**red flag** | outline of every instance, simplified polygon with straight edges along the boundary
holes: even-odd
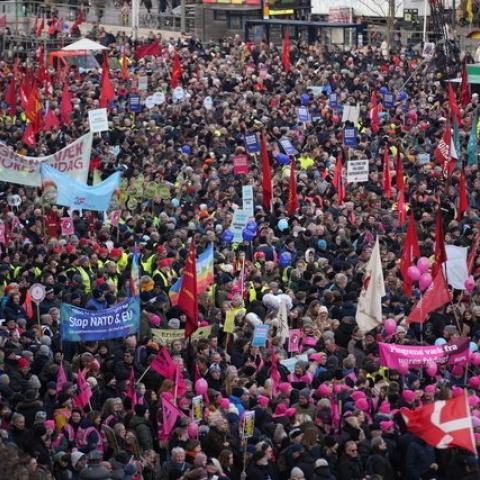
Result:
[[[138,402],[135,385],[135,381],[134,368],[132,367],[131,366],[128,380],[128,384],[125,396],[130,399],[131,403],[131,409],[133,410],[135,406]]]
[[[27,290],[25,298],[23,305],[22,305],[26,313],[29,320],[33,320],[34,318],[34,312],[31,295],[30,296],[29,290]],[[12,223],[12,229],[14,229],[13,222]]]
[[[137,60],[139,60],[144,57],[147,56],[152,56],[157,57],[161,55],[162,51],[160,44],[158,40],[156,40],[151,43],[146,45],[142,45],[136,48],[135,52],[135,56]]]
[[[398,191],[404,191],[405,189],[405,182],[403,164],[400,153],[400,148],[401,147],[397,146],[396,170],[396,186]]]
[[[262,132],[261,137],[261,147],[262,169],[262,206],[266,212],[270,212],[271,207],[272,195],[272,183],[270,161],[267,145],[266,137],[264,132]]]
[[[165,436],[169,436],[174,427],[177,420],[180,416],[183,416],[183,413],[172,403],[168,400],[162,396],[162,402],[163,424],[163,432]]]
[[[407,211],[405,199],[405,195],[403,189],[398,192],[397,206],[398,210],[398,223],[399,227],[404,225],[406,221]]]
[[[56,385],[56,391],[57,393],[61,392],[62,389],[64,384],[67,383],[67,377],[64,369],[63,362],[62,362],[59,367],[58,372],[57,370]]]
[[[107,108],[109,103],[114,97],[114,92],[113,87],[110,80],[110,73],[109,68],[108,55],[104,54],[102,66],[102,73],[100,85],[100,96],[99,100],[100,108]]]
[[[383,183],[384,197],[387,199],[391,199],[392,195],[391,185],[390,166],[389,146],[387,144],[384,149],[383,172]]]
[[[443,222],[440,209],[438,206],[436,213],[435,224],[435,238],[434,259],[434,263],[432,266],[432,275],[435,276],[443,264],[447,259],[444,240],[443,226]]]
[[[150,366],[153,370],[168,379],[173,380],[175,375],[175,366],[173,361],[167,348],[166,347],[162,347],[153,361]]]
[[[287,213],[289,216],[293,216],[295,214],[299,207],[296,176],[295,167],[295,162],[292,157],[290,164],[289,190],[288,204]]]
[[[8,111],[9,115],[15,116],[16,112],[17,97],[16,86],[16,79],[15,75],[13,75],[9,83],[5,97],[5,100],[9,107]]]
[[[471,102],[471,95],[470,86],[468,81],[468,77],[467,68],[465,63],[463,63],[461,77],[461,91],[460,98],[461,104],[464,108],[465,107]]]
[[[35,146],[36,145],[36,141],[34,128],[32,123],[30,122],[29,122],[26,127],[22,137],[22,142],[27,145],[31,146]]]
[[[441,449],[459,447],[471,452],[477,455],[473,431],[472,420],[468,403],[467,394],[445,400],[441,400],[430,403],[422,407],[411,410],[405,407],[401,409],[401,413],[404,420],[409,431],[413,433],[420,438],[433,447]]]
[[[469,205],[468,195],[465,178],[465,174],[464,167],[462,166],[459,183],[459,194],[458,207],[457,220],[459,221],[463,218],[464,212],[468,209]]]
[[[450,301],[450,293],[444,276],[443,269],[439,269],[439,270],[431,284],[412,310],[407,318],[407,323],[423,323],[425,320],[428,314],[440,308]]]
[[[46,114],[45,121],[43,128],[44,131],[49,131],[60,126],[60,122],[57,116],[53,110],[49,109]]]
[[[379,113],[381,108],[377,97],[376,92],[372,92],[371,99],[370,121],[371,131],[374,133],[378,133],[378,132],[380,128],[380,120]]]
[[[28,119],[33,122],[37,119],[38,114],[41,110],[42,106],[39,99],[39,92],[37,86],[34,84],[29,93],[25,106],[25,114]]]
[[[43,46],[41,46],[37,49],[36,56],[38,65],[35,77],[38,83],[41,84],[45,81],[46,77],[45,56],[45,51]]]
[[[414,258],[420,256],[420,250],[416,230],[416,223],[412,212],[410,215],[403,249],[400,261],[400,270],[403,280],[403,290],[405,295],[409,296],[412,292],[412,282],[408,275],[408,268],[412,265]]]
[[[68,125],[71,121],[71,114],[73,110],[71,98],[68,83],[64,82],[61,102],[60,109],[61,119],[63,124]]]
[[[170,84],[172,89],[175,89],[181,82],[183,72],[182,67],[182,66],[179,55],[175,52],[172,59],[171,73],[171,77]]]
[[[457,121],[460,126],[461,120],[461,112],[456,99],[456,95],[453,89],[452,84],[451,82],[448,82],[448,88],[447,86],[448,94],[448,99],[450,111],[450,113],[452,121]]]
[[[192,238],[186,263],[183,272],[183,280],[178,299],[178,307],[186,314],[187,318],[185,328],[185,337],[190,337],[198,328],[198,301],[197,296],[196,251],[194,239]]]
[[[77,374],[77,381],[78,393],[74,400],[74,405],[79,408],[83,408],[89,405],[90,398],[92,397],[92,392],[89,383],[86,381],[84,371],[79,370]]]
[[[434,156],[438,163],[442,166],[443,172],[445,178],[449,177],[453,172],[456,162],[452,158],[452,136],[451,129],[449,124],[447,124],[442,137],[434,152]]]
[[[281,60],[283,69],[287,72],[290,72],[291,68],[290,47],[291,49],[289,33],[287,28],[285,28],[284,33],[284,35],[282,43],[282,51]]]
[[[345,196],[345,190],[343,178],[343,163],[342,158],[340,152],[337,156],[337,158],[335,166],[335,170],[332,182],[336,190],[337,199],[339,204],[343,203]]]

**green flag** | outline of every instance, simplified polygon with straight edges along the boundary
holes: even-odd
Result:
[[[477,165],[478,149],[477,126],[478,116],[476,112],[472,121],[472,125],[468,142],[467,149],[468,165]]]

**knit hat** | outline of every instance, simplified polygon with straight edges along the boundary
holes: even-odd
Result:
[[[257,398],[257,404],[261,406],[261,407],[265,407],[268,406],[269,401],[268,397],[261,395],[260,394]]]
[[[17,365],[19,369],[26,368],[30,366],[30,362],[25,358],[21,358],[17,361]]]
[[[310,398],[310,390],[307,388],[303,388],[305,389],[300,390],[299,395],[301,397],[308,398],[306,399]]]
[[[415,392],[411,390],[404,390],[402,393],[402,398],[408,403],[410,403],[414,401],[415,399]]]
[[[291,471],[290,476],[293,477],[300,477],[304,476],[304,472],[298,467],[294,467]]]
[[[385,432],[394,427],[394,423],[392,420],[388,420],[386,421],[382,421],[379,423],[381,430]]]

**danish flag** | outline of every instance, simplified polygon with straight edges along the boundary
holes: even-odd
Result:
[[[409,431],[424,440],[427,444],[440,449],[459,447],[477,454],[476,450],[471,417],[466,394],[443,401],[437,401],[420,408],[412,410],[405,408],[401,408],[401,413]]]

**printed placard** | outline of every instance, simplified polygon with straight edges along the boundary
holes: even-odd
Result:
[[[106,131],[109,129],[108,124],[108,114],[106,108],[101,108],[99,109],[89,110],[88,115],[90,130],[92,133],[96,133]]]
[[[292,352],[291,353],[300,351],[299,350],[299,346],[301,335],[301,330],[299,329],[291,329],[289,333],[288,352]]]
[[[249,133],[244,136],[244,140],[245,146],[247,153],[252,154],[260,153],[261,149],[260,144],[258,137],[256,133]]]
[[[251,410],[252,411],[245,411],[243,416],[242,423],[242,435],[244,439],[248,438],[253,437],[254,433],[255,419],[255,411]]]
[[[241,155],[236,155],[233,159],[233,167],[234,175],[246,174],[250,171],[249,170],[248,156],[244,154],[239,154]]]
[[[250,217],[254,217],[254,207],[253,186],[251,185],[246,185],[242,187],[243,210],[248,213]]]
[[[357,146],[358,143],[357,138],[357,133],[355,128],[345,128],[344,131],[344,145],[352,147]]]
[[[369,163],[368,159],[364,159],[360,160],[351,160],[347,162],[347,183],[353,183],[364,182],[368,181],[369,169]]]
[[[234,236],[233,242],[243,242],[243,231],[250,217],[249,213],[241,209],[236,209],[234,212],[232,222],[230,229],[233,232]]]
[[[194,422],[201,422],[203,418],[203,396],[199,395],[192,398],[192,418]]]
[[[294,155],[298,154],[298,152],[294,147],[289,139],[285,137],[282,137],[279,141],[280,144],[285,153],[290,156],[290,155]]]
[[[73,219],[69,217],[63,217],[61,220],[61,230],[62,236],[66,236],[73,235],[74,233],[74,228]]]
[[[255,328],[252,342],[252,346],[255,347],[265,347],[267,342],[269,329],[269,325],[257,325]]]

